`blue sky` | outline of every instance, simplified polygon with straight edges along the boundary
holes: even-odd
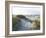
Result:
[[[34,5],[34,7],[30,5],[25,6],[27,5],[22,5],[16,4],[18,5],[14,5],[12,6],[12,10],[11,10],[13,15],[19,15],[17,14],[22,15],[40,15],[41,8],[37,6],[36,8]]]

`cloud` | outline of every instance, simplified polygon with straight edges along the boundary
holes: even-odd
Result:
[[[27,7],[20,5],[21,6],[18,5],[16,6],[12,6],[12,10],[11,10],[13,15],[19,15],[17,14],[22,15],[40,15],[41,8],[39,7],[33,7],[29,6]]]

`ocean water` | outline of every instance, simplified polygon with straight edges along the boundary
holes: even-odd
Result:
[[[32,26],[34,20],[38,20],[37,21],[41,18],[38,18],[41,16],[35,15],[36,16],[31,16],[27,15],[29,16],[25,16],[25,18],[18,19],[21,21],[19,21],[17,20],[18,18],[17,19],[14,17],[15,20],[12,22],[16,24],[13,25],[12,30],[15,31],[20,31],[31,30],[39,30],[41,28],[36,26],[37,27],[34,27],[35,25]],[[16,20],[18,21],[15,21],[18,23],[13,22]],[[40,25],[39,23],[38,25]]]
[[[30,30],[31,30],[32,26],[31,22],[25,19],[21,19],[21,22],[18,23],[18,27],[19,25],[18,29],[19,31]]]

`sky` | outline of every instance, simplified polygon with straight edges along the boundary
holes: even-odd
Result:
[[[11,11],[13,15],[40,15],[41,8],[39,7],[41,6],[33,5],[28,5],[16,4],[11,4],[10,7]]]

